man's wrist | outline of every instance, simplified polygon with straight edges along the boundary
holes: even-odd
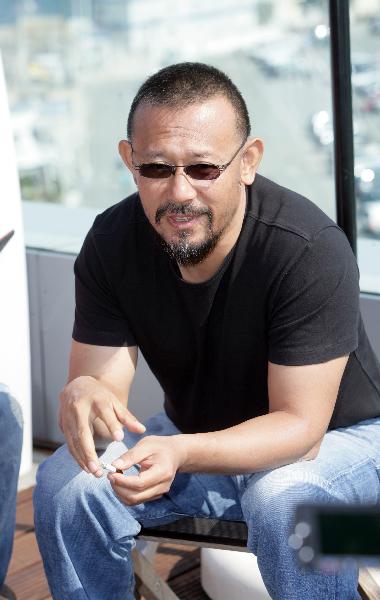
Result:
[[[191,462],[192,450],[193,434],[179,434],[172,437],[175,442],[175,451],[177,456],[178,464],[178,472],[186,472],[188,466]]]
[[[75,377],[74,377],[67,382],[65,387],[71,386],[73,384],[79,384],[77,383],[83,384],[87,382],[92,382],[97,381],[96,378],[91,375],[79,375]]]
[[[199,433],[192,434],[181,434],[177,436],[179,458],[179,463],[178,472],[195,472],[199,471],[203,472],[208,461],[206,457],[209,449],[213,453],[208,445],[212,442],[209,434]]]

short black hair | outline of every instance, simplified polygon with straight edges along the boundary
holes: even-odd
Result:
[[[127,129],[127,136],[131,141],[133,126],[133,118],[137,107],[141,104],[167,106],[179,108],[200,102],[219,95],[226,97],[230,102],[236,113],[237,127],[244,140],[250,135],[250,120],[246,104],[239,90],[227,75],[213,66],[197,62],[184,62],[168,66],[160,70],[151,76],[142,84],[132,102],[128,118]]]

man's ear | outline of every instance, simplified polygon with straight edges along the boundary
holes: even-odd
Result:
[[[135,175],[135,169],[133,168],[132,153],[132,146],[128,140],[120,140],[118,147],[119,153],[123,161],[126,166],[130,171],[133,177],[135,183],[137,186],[137,181]]]
[[[255,178],[255,175],[261,160],[263,154],[264,148],[263,141],[259,138],[255,138],[248,141],[245,148],[241,163],[241,182],[246,185],[252,184]]]
[[[124,163],[128,168],[128,169],[132,171],[133,170],[132,157],[132,148],[130,142],[126,140],[121,140],[119,143],[118,147],[119,153]]]

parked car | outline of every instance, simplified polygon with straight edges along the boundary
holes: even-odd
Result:
[[[293,76],[302,76],[309,77],[312,73],[313,64],[306,51],[310,48],[310,41],[304,36],[295,35],[293,38],[279,39],[257,45],[250,53],[250,57],[268,77]]]
[[[357,203],[357,209],[359,230],[366,233],[380,237],[380,155],[375,156],[359,158],[356,163],[355,168],[355,184]]]
[[[334,140],[333,122],[330,113],[326,110],[321,110],[310,116],[309,129],[312,137],[317,144],[323,147],[330,148]],[[354,141],[355,147],[364,145],[368,143],[368,137],[360,121],[355,117],[353,124]]]
[[[333,123],[330,115],[327,110],[320,110],[312,115],[310,119],[310,130],[312,137],[317,144],[323,146],[329,145],[333,142],[334,136],[333,127]]]
[[[366,112],[376,112],[380,111],[380,81],[372,87],[372,88],[368,90],[365,100],[363,101],[362,110]]]
[[[375,85],[380,84],[380,59],[375,60],[371,54],[367,53],[352,53],[351,64],[352,72],[351,79],[353,91],[361,95],[367,95],[368,93]]]

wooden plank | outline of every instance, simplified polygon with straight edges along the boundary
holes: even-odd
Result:
[[[16,513],[16,522],[15,539],[19,537],[24,533],[29,532],[34,530],[34,516],[32,500],[31,498],[17,504]]]
[[[34,528],[28,527],[30,526],[19,525],[16,523],[15,533],[14,536],[14,540],[15,540],[23,535],[34,531]]]
[[[170,581],[170,587],[181,600],[209,600],[209,597],[202,588],[200,578],[200,568],[196,568]]]
[[[17,504],[22,504],[22,503],[31,501],[33,496],[34,486],[25,489],[17,493]]]
[[[34,532],[29,532],[15,539],[12,556],[8,572],[9,576],[14,574],[42,560],[38,548]]]
[[[17,505],[16,510],[16,524],[28,525],[30,527],[34,527],[34,513],[33,506],[31,498],[30,500],[24,502]]]
[[[154,560],[155,568],[157,572],[164,580],[168,580],[192,569],[199,567],[200,561],[200,549],[193,546],[170,544],[160,544]]]
[[[51,597],[50,592],[43,568],[41,560],[9,575],[6,582],[16,594],[18,600],[45,600]]]
[[[33,508],[32,498],[34,487],[30,487],[24,490],[23,490],[17,494],[16,516],[15,539],[19,537],[25,533],[32,531],[34,529]]]

